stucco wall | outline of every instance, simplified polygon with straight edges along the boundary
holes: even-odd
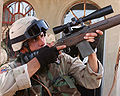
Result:
[[[114,67],[116,62],[118,47],[120,44],[120,25],[105,31],[105,37],[104,58],[104,70],[105,68],[103,81],[102,88],[102,96],[107,96],[109,91],[112,84],[114,72]],[[80,0],[25,0],[27,1],[32,5],[36,12],[38,18],[41,19],[45,19],[51,27],[48,32],[49,32],[53,33],[52,29],[53,27],[61,24],[62,22],[63,16],[65,12],[72,4],[76,2],[80,2]],[[108,5],[112,5],[113,9],[114,9],[114,13],[107,16],[106,16],[107,18],[117,14],[119,14],[120,10],[120,0],[90,0],[95,3],[100,7],[104,7]],[[114,89],[111,96],[120,96],[120,90],[119,92],[120,86],[120,82],[119,84],[120,78],[120,72],[119,72],[118,76],[117,80],[118,78],[117,84]],[[9,0],[5,0],[3,1],[7,1]],[[1,7],[0,9],[1,11]]]

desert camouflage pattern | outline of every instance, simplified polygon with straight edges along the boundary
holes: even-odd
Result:
[[[63,53],[60,55],[59,56],[57,64],[55,63],[49,65],[49,71],[48,71],[43,74],[39,73],[39,71],[35,74],[39,77],[39,81],[43,83],[42,84],[48,88],[52,95],[53,96],[80,96],[80,94],[75,85],[76,84],[78,84],[85,87],[86,88],[90,89],[94,89],[99,87],[101,83],[101,79],[103,75],[103,68],[100,62],[98,61],[99,66],[99,70],[98,73],[93,72],[88,63],[86,66],[80,59],[76,57],[77,58],[72,58],[72,57],[64,53]],[[9,88],[9,92],[11,89],[11,94],[13,94],[12,87],[14,85],[16,85],[16,89],[18,89],[14,91],[16,91],[20,89],[25,89],[25,90],[19,91],[17,92],[15,96],[28,96],[28,91],[30,96],[48,96],[47,93],[47,92],[43,87],[41,84],[37,83],[32,83],[32,87],[29,86],[31,86],[30,83],[31,85],[30,79],[26,79],[26,83],[27,81],[29,83],[27,87],[25,86],[20,86],[23,88],[18,88],[18,84],[17,86],[18,81],[15,81],[13,80],[17,78],[13,76],[9,77],[11,81],[11,84],[7,85],[5,85],[4,84],[6,80],[7,78],[4,76],[5,77],[4,80],[0,81],[0,86],[3,85],[5,86],[3,87],[6,88],[8,89],[6,91],[4,88],[4,90],[2,89],[0,90],[0,94],[4,94],[3,96],[7,96],[5,94],[7,94],[7,91]],[[9,70],[6,74],[9,75],[14,74],[10,71]],[[28,74],[25,74],[21,79],[28,76]],[[4,74],[1,74],[0,74],[0,77],[1,79]],[[31,80],[32,82],[36,82],[37,81]],[[30,87],[31,88],[27,89],[24,88]],[[44,92],[42,92],[43,90],[44,89]],[[20,69],[19,66],[18,68]],[[10,69],[13,70],[15,69]],[[14,93],[15,95],[15,92]],[[1,96],[3,95],[0,95]]]

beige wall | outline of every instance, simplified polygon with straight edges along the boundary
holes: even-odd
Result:
[[[104,57],[104,68],[105,68],[103,81],[102,96],[107,96],[109,91],[112,84],[114,72],[114,67],[116,60],[118,46],[120,45],[120,25],[118,26],[117,26],[108,30],[106,30],[105,34],[105,38]],[[80,2],[80,0],[27,0],[34,8],[36,12],[38,18],[43,19],[45,19],[49,24],[51,28],[50,28],[49,32],[53,33],[52,31],[52,27],[57,26],[55,25],[60,25],[62,22],[63,16],[65,12],[72,4],[76,2]],[[112,16],[116,14],[119,14],[120,10],[120,0],[90,0],[95,3],[100,7],[104,7],[108,5],[112,5],[113,9],[114,9],[114,13],[110,15],[107,16],[107,18]],[[115,87],[113,92],[111,96],[120,96],[120,90],[119,92],[120,86],[120,82],[119,84],[120,78],[120,73],[119,71],[117,85]],[[5,0],[3,1],[7,1],[9,0]]]

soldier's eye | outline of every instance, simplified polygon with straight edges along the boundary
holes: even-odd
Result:
[[[42,31],[40,35],[42,39],[43,36],[44,38],[44,33]]]

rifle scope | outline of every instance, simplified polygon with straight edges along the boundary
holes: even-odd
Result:
[[[58,26],[53,28],[54,33],[57,34],[62,31],[69,27],[75,26],[83,22],[94,19],[99,18],[103,16],[107,15],[114,12],[113,11],[113,10],[111,5],[110,5],[108,6],[107,6],[101,9],[99,9],[88,15],[82,18],[79,18],[79,19],[74,22],[76,23],[70,22],[69,23],[62,25]]]

